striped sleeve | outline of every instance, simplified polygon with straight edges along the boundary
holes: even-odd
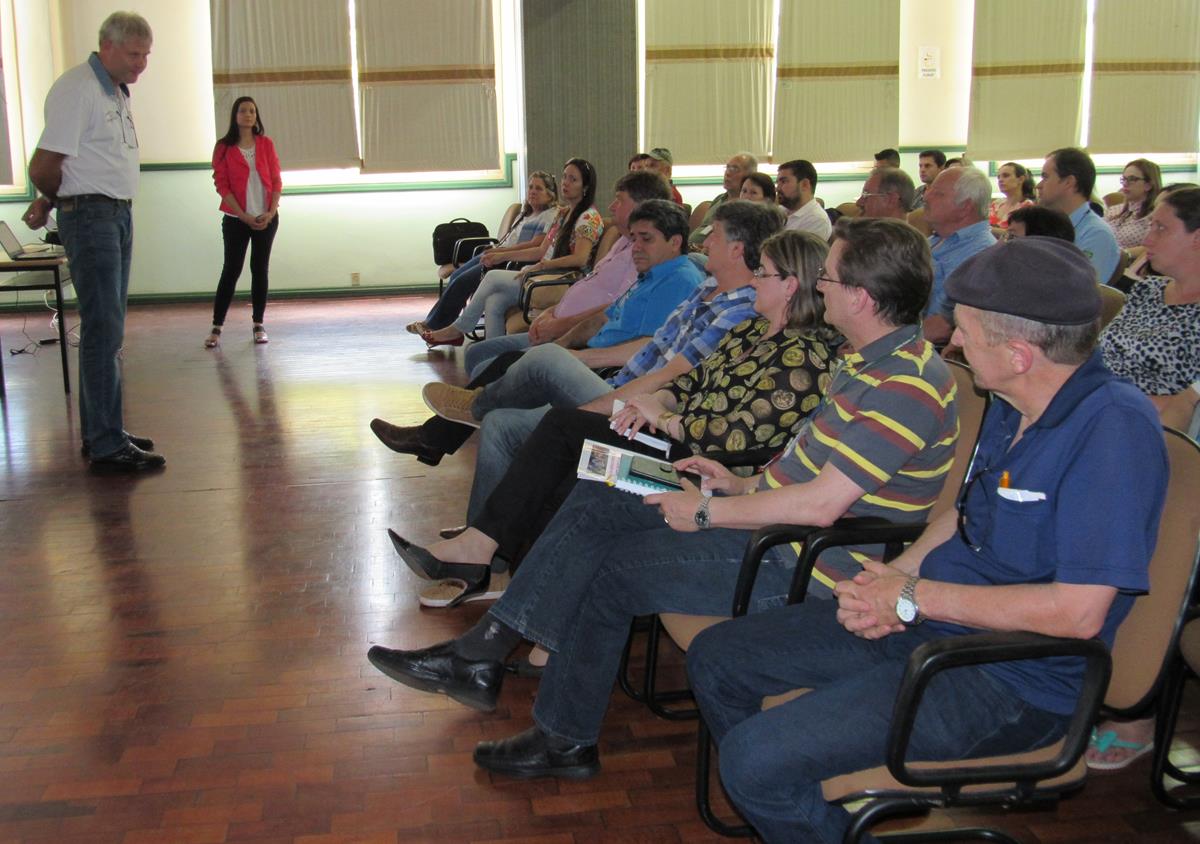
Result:
[[[942,396],[933,385],[917,375],[892,375],[855,397],[843,394],[833,399],[834,408],[843,425],[838,438],[828,426],[828,417],[813,419],[812,436],[830,449],[829,461],[864,490],[870,498],[891,482],[895,475],[905,469],[911,470],[914,456],[932,446],[941,444],[947,421],[947,414],[954,401],[954,387]],[[872,500],[877,506],[905,509],[903,501]]]

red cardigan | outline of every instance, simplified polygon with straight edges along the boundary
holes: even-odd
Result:
[[[246,200],[246,188],[249,175],[249,168],[244,155],[235,146],[229,146],[220,141],[215,145],[212,163],[214,181],[218,194],[223,197],[231,192],[244,211]],[[268,209],[271,195],[281,193],[282,187],[280,164],[272,141],[266,135],[256,135],[255,140],[255,152],[256,170],[262,182]],[[222,199],[221,210],[233,214],[233,209]]]

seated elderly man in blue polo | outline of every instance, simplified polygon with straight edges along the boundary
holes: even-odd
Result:
[[[688,652],[688,670],[697,700],[719,744],[722,783],[740,811],[766,842],[841,841],[850,815],[822,799],[821,780],[883,764],[891,709],[909,654],[925,641],[987,630],[1019,631],[1111,641],[1137,595],[1145,591],[1168,475],[1165,447],[1155,409],[1133,385],[1112,375],[1093,348],[1099,330],[1100,300],[1093,268],[1079,248],[1060,240],[1033,236],[995,245],[966,261],[945,286],[956,306],[954,343],[962,346],[979,386],[994,393],[959,506],[930,523],[921,538],[889,566],[867,562],[863,573],[837,587],[838,603],[814,601],[731,620],[702,632]],[[1079,693],[1083,661],[1061,658],[965,667],[935,679],[925,694],[910,745],[910,759],[943,760],[1024,752],[1062,737]],[[783,705],[762,712],[762,697],[798,688],[813,690]]]

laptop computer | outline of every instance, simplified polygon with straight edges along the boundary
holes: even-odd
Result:
[[[60,246],[40,243],[23,246],[19,241],[6,222],[0,221],[0,244],[11,260],[42,260],[64,256],[64,249]]]

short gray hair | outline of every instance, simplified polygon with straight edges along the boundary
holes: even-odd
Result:
[[[1100,332],[1100,319],[1077,325],[1060,325],[1044,323],[1013,315],[977,309],[978,318],[986,342],[994,347],[1011,339],[1024,340],[1039,349],[1051,362],[1063,365],[1080,365],[1091,355]]]
[[[753,154],[746,152],[741,152],[731,157],[734,159],[740,159],[744,165],[744,169],[748,172],[757,172],[759,164],[758,159]]]
[[[102,24],[99,31],[99,40],[101,44],[108,42],[115,44],[123,44],[130,38],[138,38],[153,41],[150,25],[141,15],[133,12],[122,12],[118,11],[109,15]]]
[[[979,169],[971,166],[964,166],[955,184],[953,200],[956,206],[969,201],[977,212],[980,219],[988,219],[992,192],[992,184],[989,178]]]
[[[905,211],[912,210],[915,193],[915,186],[910,176],[904,171],[898,168],[887,167],[876,170],[880,178],[878,189],[882,193],[889,193],[897,196],[901,209]]]

